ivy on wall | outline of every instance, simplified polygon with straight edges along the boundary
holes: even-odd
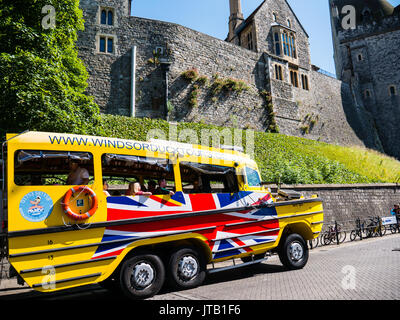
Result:
[[[198,98],[201,88],[205,88],[209,89],[209,93],[212,97],[212,101],[216,101],[217,97],[223,93],[228,94],[234,93],[241,94],[250,90],[250,86],[245,81],[232,78],[222,78],[218,73],[214,74],[211,80],[206,76],[200,74],[196,68],[191,68],[181,73],[181,77],[192,85],[189,95],[189,108],[199,108]],[[267,132],[274,133],[279,133],[279,128],[276,122],[274,109],[270,92],[263,90],[259,92],[265,102],[267,114]]]

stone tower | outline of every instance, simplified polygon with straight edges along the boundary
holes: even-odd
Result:
[[[394,8],[387,0],[329,0],[330,6],[332,33],[336,71],[337,77],[350,85],[359,110],[370,113],[374,121],[374,125],[377,129],[381,143],[385,152],[400,159],[400,132],[399,128],[400,118],[400,95],[400,6]]]
[[[228,41],[230,42],[234,39],[235,35],[235,31],[238,26],[244,21],[244,17],[242,11],[241,4],[241,0],[229,0],[230,2],[230,11],[229,26],[229,30]]]

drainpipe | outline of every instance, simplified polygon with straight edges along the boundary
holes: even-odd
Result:
[[[136,46],[132,46],[131,59],[131,92],[130,111],[130,115],[131,117],[135,117],[136,110],[136,58],[137,48]]]

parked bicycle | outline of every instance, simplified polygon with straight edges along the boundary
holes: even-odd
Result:
[[[388,226],[387,227],[393,235],[394,234],[397,232],[400,232],[400,226],[397,224],[391,224]]]
[[[368,223],[366,227],[365,228],[365,237],[368,238],[378,236],[382,236],[386,234],[386,227],[383,225],[382,225],[380,217],[373,217],[375,218],[370,218]]]
[[[328,226],[328,231],[325,232],[322,239],[324,245],[328,245],[332,243],[332,242],[337,243],[342,243],[345,241],[346,237],[346,231],[342,230],[342,226],[337,223],[334,224],[336,225],[332,225]]]
[[[365,221],[361,222],[362,221],[358,218],[356,221],[356,228],[351,231],[350,234],[350,240],[353,241],[354,241],[358,236],[361,240],[365,234]]]

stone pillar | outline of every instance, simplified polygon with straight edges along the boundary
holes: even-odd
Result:
[[[230,0],[230,9],[229,28],[229,32],[228,41],[230,42],[234,39],[235,35],[235,30],[244,20],[244,19],[241,6],[241,0]]]

